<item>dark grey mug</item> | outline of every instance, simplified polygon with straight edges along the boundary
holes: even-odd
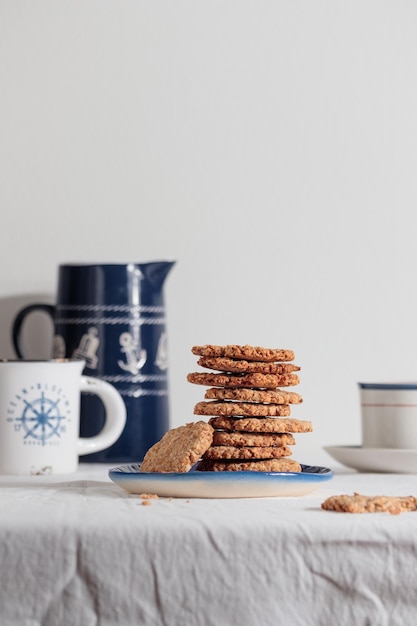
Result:
[[[42,310],[52,317],[54,325],[53,358],[76,358],[86,360],[84,375],[98,377],[112,384],[122,396],[127,410],[126,426],[119,440],[108,449],[86,456],[82,459],[94,462],[140,462],[148,449],[165,434],[169,427],[167,335],[163,289],[164,282],[175,261],[157,261],[144,263],[112,264],[67,264],[59,266],[58,284],[56,306],[37,302],[27,306],[17,313],[13,326],[13,344],[19,358],[28,358],[22,343],[22,326],[27,316],[35,310]],[[80,436],[94,436],[102,429],[105,417],[103,407],[96,395],[84,394],[81,407]]]

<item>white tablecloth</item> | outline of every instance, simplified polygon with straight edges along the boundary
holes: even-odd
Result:
[[[239,499],[218,500],[161,498],[144,507],[140,498],[129,494],[108,479],[106,466],[83,465],[77,474],[61,477],[0,477],[0,626],[234,626],[361,625],[412,626],[417,620],[417,513],[352,515],[322,511],[320,504],[329,495],[356,491],[366,494],[417,495],[417,475],[360,474],[336,469],[335,477],[312,494],[297,498]]]

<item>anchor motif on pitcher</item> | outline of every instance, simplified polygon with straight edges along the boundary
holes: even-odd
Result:
[[[145,349],[140,348],[138,344],[134,339],[131,333],[125,332],[120,335],[119,341],[121,348],[121,352],[125,355],[126,361],[118,360],[119,367],[125,371],[129,372],[133,375],[137,375],[147,360],[147,353]]]
[[[73,357],[85,360],[86,362],[86,367],[93,369],[97,369],[98,359],[97,352],[100,342],[98,335],[98,329],[94,327],[90,327],[87,332],[87,333],[82,336],[79,346],[73,351]]]
[[[159,369],[163,371],[168,368],[168,360],[167,337],[167,332],[162,332],[159,340],[156,357],[155,361],[155,365],[159,366]]]
[[[56,334],[55,334],[53,338],[53,357],[56,358],[64,358],[66,353],[66,346],[65,341],[62,335]]]

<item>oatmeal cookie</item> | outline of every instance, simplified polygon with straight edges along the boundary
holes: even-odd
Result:
[[[178,472],[183,473],[188,472],[195,463],[200,459],[207,449],[211,446],[213,437],[213,429],[208,423],[201,421],[191,423],[170,430],[156,443],[148,450],[140,467],[140,472]]]
[[[417,511],[417,498],[410,496],[404,497],[382,496],[366,496],[355,493],[352,495],[338,495],[332,496],[325,500],[321,505],[322,509],[332,511],[352,513],[369,513],[386,512],[395,515],[408,511]]]
[[[294,372],[300,370],[300,367],[292,363],[284,363],[266,362],[239,360],[221,357],[200,357],[197,362],[198,365],[206,368],[225,372],[240,373],[255,373],[276,374],[280,375]]]
[[[293,373],[280,375],[255,373],[245,374],[232,374],[202,373],[197,372],[195,373],[188,373],[187,378],[188,382],[208,386],[221,387],[256,388],[261,389],[265,388],[270,389],[274,389],[280,386],[288,386],[297,385],[300,381],[298,375]]]
[[[230,345],[220,346],[208,344],[202,346],[196,346],[192,347],[192,353],[199,356],[216,357],[225,357],[235,359],[240,359],[260,361],[270,362],[275,361],[290,361],[294,359],[294,351],[285,349],[273,349],[247,345]]]
[[[264,433],[299,433],[312,432],[312,422],[290,418],[269,417],[235,418],[219,416],[210,418],[209,423],[213,428],[229,431],[240,431]]]
[[[278,459],[261,460],[243,461],[221,461],[209,459],[204,459],[200,461],[196,467],[196,470],[201,471],[249,471],[272,472],[301,472],[301,465],[295,460],[287,458],[282,458]]]
[[[194,414],[198,415],[211,416],[219,415],[220,416],[261,416],[265,417],[270,416],[290,416],[290,405],[278,404],[246,403],[225,401],[225,402],[210,401],[208,402],[200,402],[195,405],[194,410]]]
[[[262,390],[246,388],[228,388],[214,387],[206,390],[204,398],[208,399],[225,400],[232,400],[240,402],[262,402],[280,404],[297,404],[302,403],[303,400],[300,394],[279,389],[273,390]]]
[[[231,460],[244,459],[263,459],[265,460],[291,456],[292,452],[288,446],[284,446],[260,447],[256,446],[246,447],[237,447],[231,446],[219,445],[217,446],[212,446],[204,453],[203,458],[206,459],[227,459]]]
[[[272,433],[268,434],[239,431],[231,432],[215,430],[213,437],[213,446],[226,446],[243,447],[258,446],[267,447],[274,446],[295,445],[296,441],[294,437],[291,433]]]

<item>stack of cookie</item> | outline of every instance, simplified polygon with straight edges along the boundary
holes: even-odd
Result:
[[[299,420],[290,417],[291,405],[301,403],[303,397],[287,388],[299,384],[299,367],[293,363],[294,355],[292,350],[272,349],[249,346],[229,345],[225,346],[205,345],[192,347],[192,353],[199,356],[198,365],[215,371],[191,373],[186,377],[189,382],[210,387],[205,393],[205,401],[195,404],[194,415],[210,416],[209,423],[214,429],[212,444],[205,452],[196,469],[202,471],[249,471],[298,472],[302,470],[300,464],[292,458],[291,446],[295,444],[294,433],[312,432],[312,422]]]

